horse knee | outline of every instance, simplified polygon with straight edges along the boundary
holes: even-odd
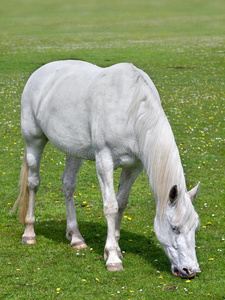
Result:
[[[104,206],[104,212],[105,216],[112,215],[117,215],[119,207],[118,209],[118,203],[114,201],[113,202],[105,203]]]

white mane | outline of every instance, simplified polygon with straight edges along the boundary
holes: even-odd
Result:
[[[159,96],[151,81],[139,74],[133,100],[130,107],[129,116],[133,119],[134,125],[134,130],[140,151],[140,158],[143,162],[149,176],[151,185],[154,193],[157,208],[157,212],[161,215],[164,211],[169,199],[169,192],[172,186],[177,185],[179,192],[184,194],[186,187],[184,175],[179,154],[170,125],[162,108]]]

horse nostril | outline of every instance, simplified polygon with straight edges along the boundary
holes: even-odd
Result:
[[[183,274],[189,275],[190,273],[190,272],[187,268],[183,268],[182,271],[185,273]]]
[[[174,276],[180,277],[180,271],[175,267],[174,266],[173,271]]]

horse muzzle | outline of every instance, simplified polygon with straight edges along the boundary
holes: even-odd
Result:
[[[191,279],[196,278],[194,277],[198,274],[196,273],[201,273],[200,269],[199,268],[192,270],[188,268],[185,267],[180,270],[178,268],[174,267],[173,266],[172,273],[177,277],[181,277],[183,279]]]

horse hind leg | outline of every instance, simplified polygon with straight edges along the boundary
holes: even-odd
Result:
[[[124,211],[127,205],[130,192],[132,186],[138,176],[142,170],[144,165],[140,164],[133,168],[123,168],[121,173],[119,186],[116,198],[117,198],[118,206],[118,213],[116,217],[115,232],[116,239],[118,244],[117,249],[118,257],[123,258],[119,245],[120,233],[121,222],[123,217]]]
[[[20,208],[19,209],[20,221],[25,224],[25,229],[24,233],[22,237],[22,242],[26,244],[36,244],[36,236],[34,230],[34,226],[35,218],[34,213],[35,203],[35,199],[38,188],[40,184],[40,176],[39,174],[41,158],[44,148],[47,142],[47,139],[35,140],[32,146],[28,145],[26,149],[25,160],[26,167],[28,171],[27,174],[27,180],[24,176],[23,181],[27,181],[26,196],[19,201]]]
[[[62,176],[63,190],[65,201],[66,206],[67,222],[67,231],[66,235],[69,240],[71,240],[71,246],[76,249],[86,248],[87,246],[81,234],[80,234],[76,216],[76,214],[74,202],[74,193],[76,188],[77,178],[78,173],[83,162],[82,160],[76,159],[69,156],[67,156],[66,160],[66,164],[64,172]]]

